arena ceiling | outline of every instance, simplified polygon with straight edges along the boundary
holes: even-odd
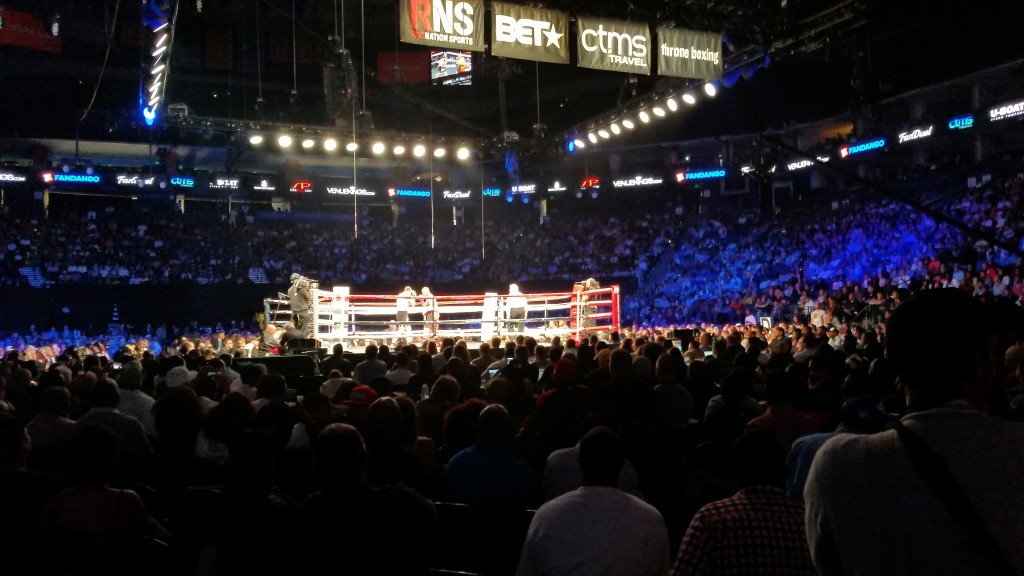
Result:
[[[332,37],[338,29],[353,60],[358,108],[364,103],[374,130],[496,138],[510,130],[543,143],[656,91],[673,88],[683,81],[655,76],[638,76],[477,55],[472,86],[452,87],[382,82],[379,55],[394,52],[429,54],[428,48],[399,43],[396,32],[395,0],[181,0],[167,101],[186,105],[193,117],[267,121],[320,126],[346,126],[347,118],[331,118],[324,107],[323,60],[332,57]],[[1024,36],[1018,32],[1024,8],[1015,1],[767,0],[550,0],[542,5],[570,12],[722,31],[727,40],[727,54],[755,63],[753,71],[711,104],[637,138],[675,140],[777,128],[866,106],[899,92],[997,64],[1024,54]],[[0,0],[0,6],[30,11],[43,21],[60,13],[63,51],[55,55],[0,46],[0,81],[8,113],[0,115],[0,134],[27,137],[87,137],[134,141],[145,136],[136,114],[141,54],[138,0]],[[113,49],[100,83],[107,32],[114,26]],[[846,14],[841,20],[818,17],[836,9]],[[85,121],[78,121],[95,92],[95,101]]]

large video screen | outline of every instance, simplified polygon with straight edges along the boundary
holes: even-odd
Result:
[[[472,53],[468,51],[442,50],[431,51],[431,80],[434,85],[472,85]]]

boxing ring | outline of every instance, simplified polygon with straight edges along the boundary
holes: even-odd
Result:
[[[620,286],[614,286],[589,290],[577,288],[570,292],[537,293],[509,295],[492,292],[468,295],[417,295],[408,309],[408,321],[398,321],[398,295],[354,294],[349,286],[334,286],[330,291],[311,288],[311,338],[318,340],[320,347],[330,347],[339,342],[346,348],[364,346],[372,342],[392,344],[401,341],[411,342],[431,338],[449,337],[466,340],[472,347],[493,337],[513,338],[519,335],[531,336],[544,343],[555,336],[577,340],[595,333],[620,330]],[[513,298],[521,303],[525,301],[525,318],[512,318],[510,302]],[[277,325],[287,320],[288,312],[282,311],[268,316]],[[269,304],[277,301],[268,299],[264,305],[270,311]],[[432,311],[434,320],[428,319]]]

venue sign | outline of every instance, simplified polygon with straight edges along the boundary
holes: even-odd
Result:
[[[389,196],[420,198],[429,198],[431,195],[430,189],[399,188],[395,189],[389,189]]]
[[[170,178],[171,185],[180,188],[195,188],[195,180],[193,177],[179,176],[174,177]]]
[[[658,75],[709,80],[719,79],[723,74],[722,35],[718,33],[704,32],[678,28],[659,27],[657,31],[658,47]]]
[[[536,192],[536,184],[521,184],[510,187],[510,192],[514,193],[523,194],[532,194]]]
[[[46,171],[41,173],[42,181],[47,184],[57,183],[74,184],[100,184],[102,180],[101,176],[97,174]]]
[[[331,195],[354,196],[358,196],[371,197],[376,196],[376,192],[374,191],[363,188],[357,188],[356,186],[340,187],[334,186],[336,187],[327,187],[327,193]]]
[[[973,114],[969,114],[960,116],[950,119],[947,125],[950,130],[964,130],[972,128],[974,125],[975,119]]]
[[[400,0],[399,4],[400,34],[401,40],[406,43],[474,51],[484,51],[484,25],[485,7],[482,0]]]
[[[988,113],[990,121],[997,121],[1024,115],[1024,99],[1007,103],[991,108]]]
[[[561,193],[567,191],[567,187],[559,182],[561,181],[555,180],[552,185],[547,188],[548,193]]]
[[[272,179],[268,178],[257,178],[254,182],[252,187],[253,191],[266,192],[276,192],[276,187]]]
[[[492,55],[560,64],[569,63],[568,38],[568,15],[563,12],[504,3],[495,1],[492,5]]]
[[[618,188],[622,188],[641,187],[658,185],[663,182],[662,178],[639,175],[635,177],[627,179],[622,179],[613,181],[613,187]]]
[[[911,131],[902,132],[898,134],[898,138],[900,144],[930,137],[933,133],[934,125],[931,125],[926,128],[916,128]]]
[[[726,169],[721,169],[703,170],[683,171],[677,172],[675,175],[677,182],[681,183],[687,181],[691,181],[711,179],[724,178],[726,175]]]
[[[313,192],[313,185],[311,181],[305,180],[297,180],[290,186],[289,191],[295,193],[309,193]]]
[[[617,20],[611,20],[577,16],[578,32],[577,45],[578,63],[580,67],[629,73],[649,75],[651,70],[650,32],[647,25]]]
[[[21,174],[9,171],[0,171],[0,183],[8,182],[21,183],[26,181],[27,177]]]
[[[882,148],[886,145],[886,138],[877,138],[860,144],[843,146],[839,151],[840,157],[845,158],[851,155],[857,154]]]
[[[238,190],[242,180],[237,176],[219,176],[210,179],[209,186],[210,189],[215,189]]]

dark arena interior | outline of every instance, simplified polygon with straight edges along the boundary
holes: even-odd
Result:
[[[1024,574],[1024,310],[1024,3],[1008,0],[676,0],[507,2],[492,0],[0,0],[0,533],[0,575],[21,576],[343,574],[585,575]]]

